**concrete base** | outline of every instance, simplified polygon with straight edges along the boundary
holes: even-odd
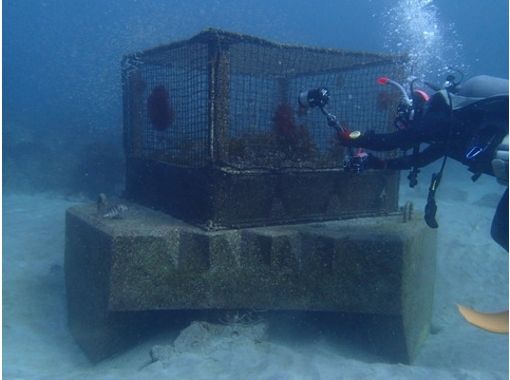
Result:
[[[124,219],[111,220],[98,217],[94,205],[69,208],[66,217],[66,238],[65,269],[69,323],[72,333],[89,358],[94,361],[100,360],[124,348],[137,337],[147,319],[146,312],[156,310],[220,309],[293,310],[322,311],[363,314],[381,322],[381,339],[390,339],[399,349],[392,351],[390,360],[410,363],[428,333],[432,310],[436,249],[436,234],[419,217],[404,223],[401,216],[376,217],[328,222],[253,228],[208,232],[184,223],[165,214],[131,204]]]

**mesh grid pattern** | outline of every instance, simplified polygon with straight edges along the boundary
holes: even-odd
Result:
[[[317,109],[304,112],[298,109],[297,98],[301,91],[324,86],[328,88],[331,96],[328,110],[337,116],[339,121],[353,130],[367,130],[384,131],[390,129],[399,97],[388,88],[383,88],[376,83],[376,78],[383,74],[399,81],[404,58],[386,55],[300,47],[275,44],[257,38],[218,31],[206,31],[189,40],[153,49],[127,57],[124,69],[125,87],[125,122],[126,150],[129,155],[193,167],[202,166],[208,163],[232,166],[241,169],[256,168],[269,169],[295,167],[329,168],[342,166],[344,151],[334,139],[335,131],[327,125],[324,115]],[[151,123],[147,108],[147,100],[155,88],[161,85],[168,90],[170,104],[175,116],[169,128],[158,131]]]
[[[207,46],[202,44],[191,45],[168,50],[167,54],[161,57],[161,63],[154,60],[148,60],[139,65],[135,71],[131,69],[129,95],[135,105],[131,111],[129,117],[137,119],[135,123],[128,123],[129,134],[127,148],[128,155],[185,165],[192,163],[202,164],[207,160],[209,135],[207,105],[208,99]],[[163,130],[156,130],[150,120],[147,103],[152,91],[158,86],[163,86],[167,91],[169,99],[169,105],[173,113],[173,117],[169,127]],[[180,65],[171,64],[173,57],[178,57]]]

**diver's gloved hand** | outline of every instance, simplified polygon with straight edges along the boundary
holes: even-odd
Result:
[[[493,171],[499,183],[508,187],[509,179],[509,137],[507,134],[495,151],[494,157],[491,163]]]

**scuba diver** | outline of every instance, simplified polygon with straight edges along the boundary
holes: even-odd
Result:
[[[401,170],[410,169],[409,180],[412,187],[417,183],[416,178],[420,168],[443,157],[443,161],[440,171],[432,177],[425,214],[425,220],[430,227],[437,228],[435,213],[437,209],[434,196],[441,179],[446,158],[450,157],[465,165],[472,173],[474,182],[482,173],[494,176],[507,187],[500,201],[492,224],[491,235],[496,242],[507,251],[509,247],[508,222],[508,130],[509,121],[508,98],[508,80],[484,75],[471,78],[461,85],[450,79],[444,86],[430,97],[422,90],[411,90],[411,96],[404,99],[398,108],[395,122],[397,132],[377,134],[370,131],[363,134],[354,132],[344,131],[338,135],[341,145],[363,148],[376,151],[384,151],[396,149],[408,150],[412,149],[412,153],[398,158],[386,160],[380,159],[370,154],[366,155],[364,168]],[[378,78],[381,84],[393,84],[389,78]],[[418,150],[421,142],[430,144],[422,151]]]
[[[298,100],[302,107],[318,107],[327,116],[328,125],[336,129],[340,144],[351,149],[351,154],[344,164],[346,170],[356,173],[369,169],[411,170],[408,177],[411,188],[417,184],[417,176],[420,168],[442,158],[442,164],[439,172],[432,175],[425,211],[425,221],[429,227],[437,229],[435,193],[441,180],[447,157],[451,157],[465,165],[473,173],[472,180],[476,181],[481,174],[487,174],[495,177],[506,189],[497,207],[491,226],[491,237],[508,252],[509,242],[508,181],[508,131],[509,125],[508,92],[509,81],[505,79],[482,75],[473,77],[461,84],[453,75],[449,75],[442,87],[424,83],[435,91],[431,96],[421,89],[414,89],[415,80],[411,81],[409,93],[398,83],[386,77],[378,78],[378,84],[395,86],[401,93],[402,99],[398,107],[394,123],[397,130],[391,133],[383,133],[351,131],[337,123],[336,117],[325,109],[329,98],[328,89],[322,88],[301,93]],[[508,333],[508,311],[500,313],[486,314],[458,305],[460,313],[472,324],[492,332]],[[399,157],[385,160],[366,152],[362,149],[377,151],[403,150],[404,154]],[[425,149],[420,150],[421,143],[428,144]]]
[[[411,187],[416,186],[419,169],[443,157],[441,170],[432,177],[424,219],[431,228],[437,228],[435,195],[448,156],[466,165],[473,174],[472,179],[476,180],[482,173],[497,177],[498,181],[508,187],[508,80],[489,76],[482,75],[471,78],[461,85],[453,76],[449,76],[441,88],[428,84],[436,91],[431,97],[423,90],[413,89],[413,80],[409,96],[404,87],[388,78],[384,77],[378,79],[378,83],[393,85],[401,91],[402,97],[394,123],[397,129],[394,133],[383,133],[351,131],[337,123],[335,116],[324,109],[329,100],[328,89],[322,88],[301,93],[298,100],[300,105],[306,107],[318,107],[328,117],[328,124],[336,129],[339,142],[346,147],[361,148],[377,151],[388,151],[400,148],[405,154],[397,158],[385,160],[359,149],[343,164],[346,170],[358,173],[366,169],[412,170],[408,177]],[[508,188],[498,206],[492,225],[491,235],[498,244],[508,251]],[[420,143],[430,144],[420,152]]]

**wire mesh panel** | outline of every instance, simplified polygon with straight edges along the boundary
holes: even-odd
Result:
[[[208,97],[209,85],[207,68],[208,54],[208,45],[199,43],[192,43],[171,48],[128,57],[124,62],[125,119],[126,141],[126,155],[185,165],[203,165],[207,160],[209,135],[208,116]]]
[[[358,176],[342,172],[345,152],[320,110],[299,108],[297,99],[300,92],[326,86],[330,93],[329,111],[337,116],[342,125],[353,130],[389,130],[400,95],[390,88],[378,88],[376,77],[383,75],[400,81],[405,57],[398,56],[293,46],[273,43],[258,38],[216,30],[208,30],[189,39],[126,56],[123,61],[124,121],[125,148],[127,159],[126,196],[133,200],[170,213],[187,221],[204,226],[251,226],[389,213],[398,209],[398,173],[369,171]]]
[[[329,109],[345,126],[362,131],[369,129],[379,131],[387,129],[398,100],[396,94],[377,88],[376,77],[382,74],[398,78],[403,57],[396,56],[280,45],[257,38],[210,29],[189,40],[164,46],[126,57],[124,67],[127,154],[185,166],[198,167],[210,164],[233,166],[240,169],[306,167],[340,167],[342,151],[334,137],[334,130],[328,127],[322,114],[316,110],[303,111],[298,108],[297,97],[301,91],[322,86],[328,87],[332,96]]]
[[[400,77],[399,57],[321,49],[305,48],[272,44],[256,39],[244,37],[240,42],[230,46],[230,119],[227,162],[237,168],[320,168],[342,167],[344,151],[335,137],[335,130],[328,127],[324,116],[317,110],[300,110],[297,103],[297,96],[304,90],[320,87],[327,87],[331,94],[330,111],[337,115],[344,126],[363,131],[369,129],[379,131],[388,129],[399,96],[377,88],[376,77],[382,74],[394,77]]]

